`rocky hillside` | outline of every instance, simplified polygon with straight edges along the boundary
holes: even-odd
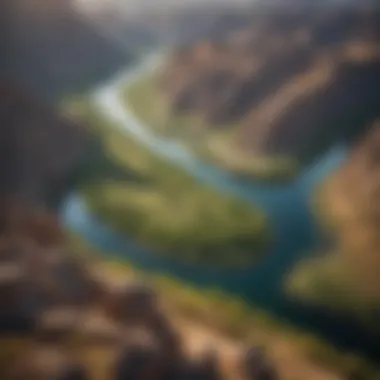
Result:
[[[302,160],[309,159],[333,141],[357,133],[380,113],[380,12],[374,7],[364,6],[292,7],[278,4],[272,7],[259,6],[253,14],[241,16],[243,26],[228,33],[222,38],[206,40],[180,49],[174,53],[160,78],[161,92],[168,102],[171,112],[177,115],[188,114],[195,115],[203,121],[204,128],[220,130],[236,124],[232,142],[239,151],[257,155],[295,155]]]
[[[326,353],[328,360],[322,359],[321,350],[324,346],[317,343],[311,356],[305,350],[309,338],[303,334],[297,341],[290,331],[273,330],[266,324],[256,322],[246,324],[245,313],[237,314],[244,337],[220,329],[217,318],[210,311],[216,305],[206,297],[198,307],[194,303],[195,292],[176,283],[166,282],[166,293],[156,280],[150,283],[163,292],[162,297],[150,286],[141,280],[141,275],[124,267],[121,263],[106,263],[94,252],[67,238],[55,216],[32,204],[23,203],[11,197],[1,197],[0,209],[0,378],[6,380],[143,380],[193,379],[198,380],[278,380],[283,379],[340,380],[357,377],[361,379],[378,380],[377,371],[355,356],[338,354],[339,360],[335,363],[336,351],[329,349]],[[235,302],[230,310],[237,311]],[[348,358],[352,365],[346,365]]]
[[[343,166],[326,181],[318,192],[316,206],[326,233],[329,238],[326,246],[322,247],[324,255],[302,263],[298,266],[290,278],[289,285],[291,292],[305,299],[323,303],[334,308],[348,309],[368,323],[379,331],[379,324],[378,313],[380,302],[379,280],[380,266],[379,250],[380,214],[380,122],[373,125],[368,133],[352,151]]]
[[[81,90],[95,83],[103,77],[111,74],[119,67],[130,61],[131,57],[117,48],[107,39],[103,36],[82,16],[73,10],[72,1],[46,0],[3,0],[0,5],[0,12],[5,19],[0,30],[0,58],[0,75],[6,75],[32,90],[36,94],[50,101],[62,93]]]
[[[0,87],[0,193],[16,195],[35,201],[57,199],[64,193],[71,179],[73,171],[82,163],[84,164],[88,157],[96,152],[96,141],[91,138],[85,127],[56,114],[54,110],[40,103],[9,81],[1,81]]]
[[[167,312],[167,308],[152,289],[127,277],[104,276],[101,263],[82,256],[71,248],[53,215],[28,204],[15,202],[10,198],[2,199],[1,206],[0,257],[0,375],[3,380],[104,380],[172,379],[217,380],[228,379],[216,353],[207,350],[201,355],[190,352]],[[266,354],[260,348],[251,348],[245,356],[241,354],[236,357],[234,379],[244,380],[259,379],[277,379],[277,373]]]

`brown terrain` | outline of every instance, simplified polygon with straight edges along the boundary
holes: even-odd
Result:
[[[354,7],[294,7],[276,4],[276,7],[258,7],[253,15],[241,16],[244,21],[249,16],[249,24],[225,34],[222,38],[209,39],[178,49],[170,60],[159,79],[162,93],[166,99],[173,114],[190,114],[199,116],[209,128],[226,128],[230,125],[235,125],[233,142],[240,151],[256,155],[292,155],[304,160],[312,157],[334,141],[351,137],[364,129],[380,113],[380,13],[377,8],[358,4]]]
[[[303,298],[310,298],[321,301],[334,308],[348,309],[378,331],[378,307],[380,299],[379,283],[380,259],[378,254],[380,246],[379,238],[380,224],[380,210],[379,206],[380,188],[380,123],[376,122],[371,127],[369,131],[352,150],[343,166],[327,180],[317,193],[318,207],[322,222],[327,229],[327,233],[330,237],[329,243],[325,249],[330,255],[315,258],[307,265],[301,263],[293,275],[293,281],[302,276],[306,279],[293,289]],[[330,284],[326,287],[313,286],[319,282]],[[327,298],[323,296],[327,289],[334,289]]]
[[[258,348],[251,348],[244,357],[237,346],[217,338],[210,342],[211,332],[199,329],[197,325],[192,326],[181,320],[181,329],[177,330],[165,312],[163,304],[153,290],[127,278],[104,276],[101,264],[79,257],[64,242],[64,236],[54,216],[25,204],[15,203],[8,197],[1,214],[0,281],[0,301],[2,305],[0,316],[1,341],[7,346],[1,346],[0,363],[0,375],[3,380],[114,379],[199,379],[216,380],[224,378],[217,354],[212,350],[205,353],[205,349],[212,344],[222,343],[218,348],[226,353],[235,355],[234,379],[278,379],[277,372],[264,353]],[[182,332],[194,339],[193,345],[198,349],[203,346],[203,354],[190,349],[192,345],[181,337]]]

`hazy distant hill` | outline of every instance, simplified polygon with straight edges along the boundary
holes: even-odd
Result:
[[[0,45],[3,49],[0,55],[4,56],[1,63],[2,73],[11,77],[32,90],[37,94],[44,95],[46,99],[52,100],[50,95],[56,95],[68,91],[77,90],[92,84],[102,77],[113,73],[116,68],[130,61],[131,57],[114,46],[104,37],[100,35],[84,17],[74,12],[70,1],[48,0],[3,0],[0,5],[0,13],[7,14],[6,21],[3,25],[0,37]]]

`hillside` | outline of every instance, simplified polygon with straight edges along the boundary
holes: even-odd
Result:
[[[72,180],[73,170],[95,156],[98,148],[97,142],[89,135],[84,126],[57,114],[55,110],[35,100],[33,96],[8,81],[0,81],[0,193],[11,195],[38,202],[44,200],[57,201],[66,191]]]
[[[4,75],[9,77],[33,91],[35,95],[51,102],[56,98],[67,92],[74,92],[82,90],[97,83],[100,79],[108,76],[132,59],[130,55],[121,51],[97,31],[85,17],[74,11],[72,5],[73,1],[45,0],[3,0],[0,5],[0,13],[4,16],[0,36],[0,68],[0,76]]]
[[[315,208],[320,218],[328,243],[321,247],[323,255],[301,262],[290,277],[288,286],[291,293],[305,300],[312,301],[345,311],[349,311],[361,319],[373,329],[379,330],[378,312],[380,303],[379,281],[380,261],[378,253],[380,248],[379,235],[380,228],[379,207],[380,202],[379,181],[380,124],[378,122],[373,125],[368,133],[352,151],[344,165],[323,184],[316,194]]]
[[[169,59],[162,71],[149,78],[150,84],[135,85],[135,93],[145,94],[144,98],[153,97],[160,105],[152,119],[163,128],[169,125],[169,133],[199,141],[205,138],[211,156],[228,166],[227,162],[231,161],[231,168],[249,170],[249,158],[294,157],[302,164],[306,163],[335,141],[350,138],[363,130],[379,113],[380,60],[379,37],[380,11],[370,7],[295,7],[277,7],[258,7],[253,14],[241,15],[241,26],[217,38],[212,38],[179,48]],[[138,106],[136,96],[130,90],[128,100],[135,110]],[[149,115],[153,111],[144,111]]]

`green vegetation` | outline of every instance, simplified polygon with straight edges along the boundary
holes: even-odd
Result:
[[[160,94],[159,90],[157,72],[140,78],[127,86],[123,93],[123,98],[126,105],[139,119],[152,128],[154,132],[186,141],[189,147],[193,149],[202,157],[242,177],[254,177],[267,180],[280,181],[292,178],[299,172],[299,163],[296,158],[279,156],[273,157],[261,157],[250,154],[244,154],[231,146],[235,134],[238,130],[239,125],[222,125],[214,126],[206,125],[200,118],[193,115],[174,115],[171,111],[165,97]]]
[[[298,160],[296,158],[288,156],[249,156],[240,152],[236,148],[233,152],[229,143],[229,139],[224,136],[220,136],[218,140],[216,136],[200,154],[205,158],[242,178],[248,179],[253,177],[259,179],[272,182],[282,182],[294,178],[299,173],[300,167]]]
[[[94,260],[100,260],[101,264],[110,276],[122,276],[139,279],[143,279],[154,287],[158,293],[162,295],[166,305],[173,315],[200,322],[204,327],[220,333],[227,339],[235,339],[241,343],[262,345],[268,349],[275,351],[284,345],[291,357],[293,365],[307,362],[332,371],[345,378],[355,373],[360,379],[371,380],[380,380],[380,370],[373,364],[358,355],[339,351],[328,343],[314,335],[298,329],[286,322],[273,317],[265,312],[230,294],[211,288],[198,288],[193,285],[185,284],[181,281],[167,275],[152,274],[143,273],[135,268],[125,259],[121,259],[117,254],[96,252],[77,237],[72,237],[73,244],[86,256]],[[224,313],[218,313],[221,309]]]
[[[377,294],[366,293],[363,289],[363,284],[358,283],[355,273],[345,260],[333,252],[328,255],[316,255],[316,257],[307,259],[298,264],[289,277],[286,284],[287,290],[292,296],[311,303],[351,313],[361,322],[374,331],[379,331],[379,318],[380,300]]]
[[[83,103],[81,107],[100,136],[104,144],[104,156],[118,167],[123,168],[129,173],[134,172],[140,179],[139,181],[128,179],[108,179],[93,181],[82,189],[88,206],[120,231],[130,236],[136,241],[164,255],[169,255],[175,259],[214,265],[245,265],[253,262],[269,243],[269,228],[264,215],[257,209],[232,197],[221,195],[212,189],[202,185],[173,165],[162,160],[109,125],[89,106]]]
[[[159,95],[157,74],[155,73],[137,79],[128,85],[123,92],[123,98],[126,105],[131,111],[145,123],[153,128],[153,131],[177,137],[181,137],[196,138],[195,130],[195,126],[200,126],[199,133],[203,131],[202,121],[194,116],[172,116],[169,109],[169,105],[164,97]],[[187,136],[184,133],[189,132]]]

